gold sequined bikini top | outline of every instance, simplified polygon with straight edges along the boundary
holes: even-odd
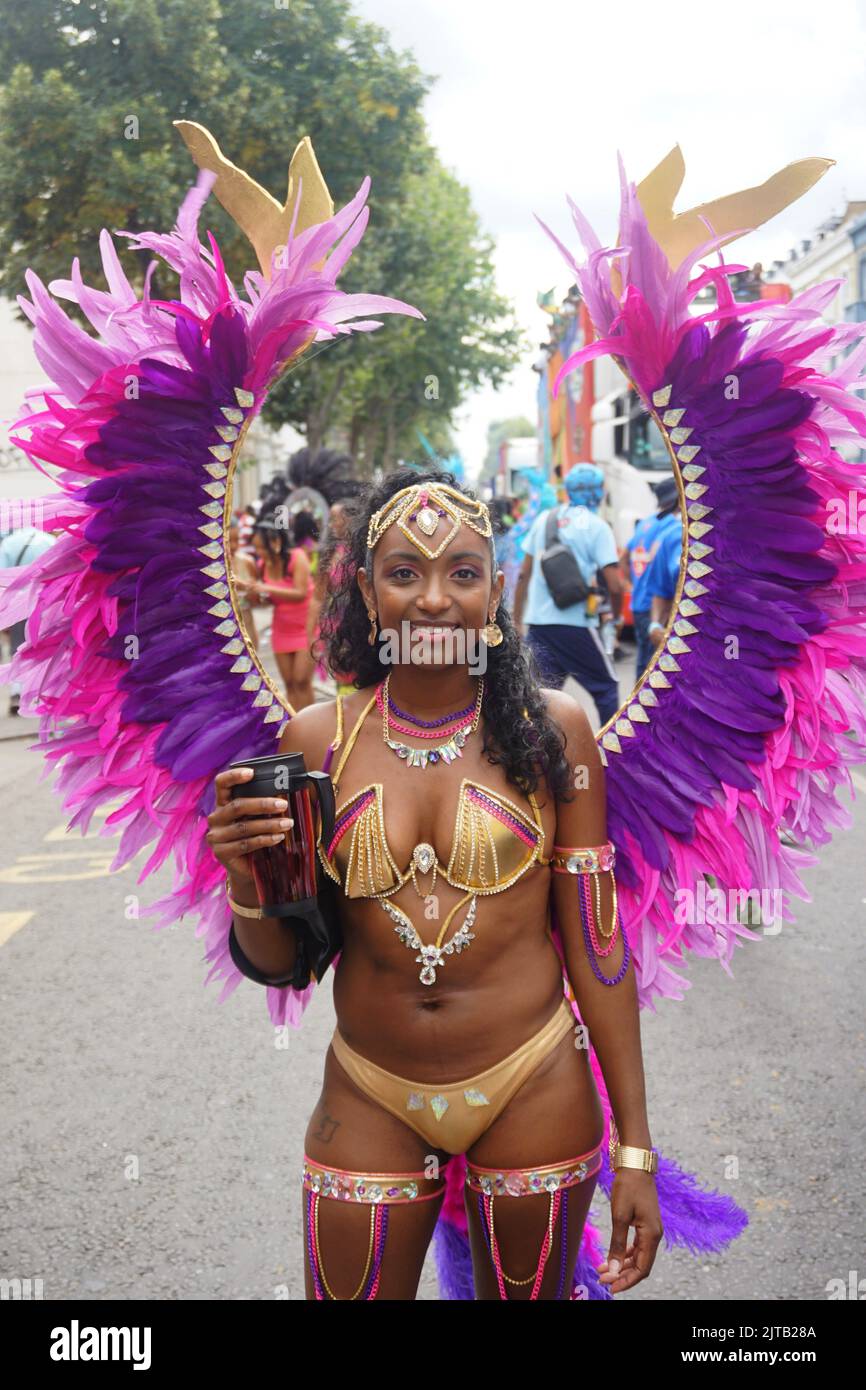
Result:
[[[374,783],[362,788],[336,809],[333,837],[326,850],[318,840],[317,851],[324,870],[352,898],[392,894],[417,873],[438,872],[455,888],[486,895],[507,889],[535,863],[548,867],[552,859],[543,857],[544,830],[535,795],[528,794],[533,819],[504,795],[466,778],[461,782],[450,856],[447,866],[442,866],[430,844],[417,845],[408,866],[401,872],[390,850],[385,829],[382,783]],[[364,720],[376,702],[375,694],[359,716],[331,777],[338,794],[339,780]],[[337,695],[337,733],[331,748],[335,752],[342,744],[342,702]]]

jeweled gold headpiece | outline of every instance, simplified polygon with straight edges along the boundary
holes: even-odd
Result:
[[[416,484],[400,490],[370,519],[367,538],[367,549],[373,549],[387,529],[395,522],[412,543],[429,559],[436,559],[452,541],[461,525],[466,525],[487,539],[493,534],[487,505],[467,496],[447,485],[427,482]],[[433,538],[444,523],[445,532],[435,549],[427,545],[423,537]]]

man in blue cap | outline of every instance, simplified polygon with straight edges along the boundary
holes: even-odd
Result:
[[[514,617],[519,628],[524,620],[528,626],[527,642],[535,657],[544,681],[558,688],[570,675],[593,696],[602,725],[619,709],[618,681],[615,669],[600,640],[597,618],[584,600],[560,609],[555,603],[539,563],[533,563],[548,547],[547,533],[550,509],[538,515],[524,542],[524,559],[515,590]],[[597,514],[605,490],[602,470],[589,463],[575,464],[563,480],[570,504],[552,509],[556,516],[556,539],[571,550],[587,586],[593,585],[597,575],[603,577],[611,597],[615,614],[619,614],[623,584],[613,531]]]

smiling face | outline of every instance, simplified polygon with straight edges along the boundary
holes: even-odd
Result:
[[[279,538],[275,535],[255,531],[253,537],[253,546],[260,559],[273,562],[280,554],[280,547]]]
[[[254,532],[252,540],[253,547],[256,553],[259,558],[266,558],[267,554],[267,548],[265,544],[263,536],[258,532]]]
[[[491,620],[499,605],[504,583],[503,571],[492,573],[489,541],[468,526],[460,526],[442,554],[433,560],[426,558],[412,544],[398,526],[390,526],[373,549],[372,584],[365,569],[359,570],[358,581],[369,615],[376,615],[379,629],[386,639],[393,633],[392,659],[404,663],[454,666],[467,663],[467,652],[478,651],[479,631]]]

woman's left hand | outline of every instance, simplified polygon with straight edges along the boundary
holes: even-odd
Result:
[[[611,1195],[612,1231],[608,1259],[599,1267],[600,1281],[615,1294],[631,1288],[650,1274],[663,1232],[658,1202],[655,1176],[637,1169],[620,1168],[615,1171]],[[635,1228],[635,1241],[627,1245],[630,1226]]]

